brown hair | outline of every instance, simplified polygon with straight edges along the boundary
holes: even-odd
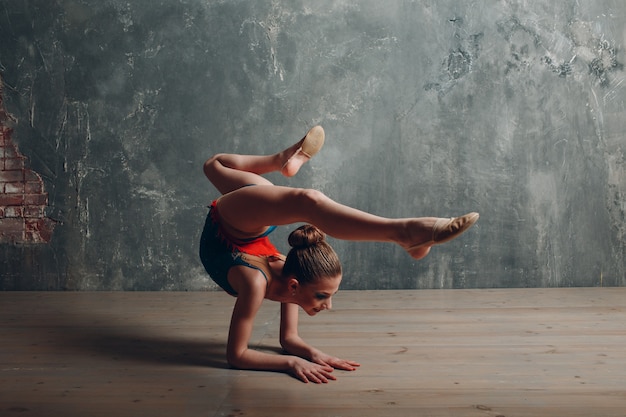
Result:
[[[320,279],[336,277],[342,273],[342,268],[337,254],[327,242],[325,233],[316,227],[311,225],[303,225],[291,232],[288,239],[289,244],[292,248],[287,255],[283,270],[283,277],[287,278],[293,276],[298,280],[301,285],[306,285]]]

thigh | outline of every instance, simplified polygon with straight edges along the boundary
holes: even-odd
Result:
[[[256,233],[261,229],[273,225],[282,225],[308,221],[306,210],[302,209],[304,199],[306,199],[306,190],[297,188],[269,185],[258,185],[254,186],[244,187],[222,196],[217,203],[221,219],[231,226],[243,232]]]
[[[222,194],[226,194],[247,185],[273,185],[270,181],[258,174],[242,169],[237,169],[226,166],[220,161],[220,157],[229,158],[236,160],[245,158],[255,160],[257,156],[226,155],[222,154],[218,154],[206,161],[204,165],[204,173],[211,182]]]

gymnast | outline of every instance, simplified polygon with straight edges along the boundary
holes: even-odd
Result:
[[[283,151],[270,155],[246,155],[219,153],[209,158],[204,164],[204,173],[222,195],[211,204],[201,238],[199,256],[210,277],[225,291],[236,298],[231,320],[227,344],[227,361],[233,367],[241,369],[269,370],[286,372],[304,382],[324,383],[336,379],[332,372],[336,369],[352,371],[360,366],[357,362],[335,357],[308,345],[298,334],[298,307],[311,316],[332,308],[332,298],[337,293],[342,277],[342,267],[337,255],[326,240],[326,235],[345,240],[389,242],[396,243],[415,259],[422,259],[428,254],[432,246],[450,241],[471,227],[479,218],[478,212],[454,218],[419,217],[413,218],[385,218],[340,204],[317,190],[274,185],[261,175],[279,170],[286,177],[293,177],[304,164],[322,148],[325,138],[322,126],[315,126],[298,142]],[[255,317],[264,299],[280,302],[281,308],[279,341],[286,354],[277,356],[248,348]],[[271,243],[268,236],[277,226],[304,222],[289,235],[290,252],[284,257]]]

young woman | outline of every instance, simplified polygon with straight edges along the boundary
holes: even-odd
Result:
[[[297,143],[279,153],[264,156],[228,154],[216,154],[204,163],[204,173],[222,195],[212,203],[201,238],[200,257],[211,278],[227,292],[237,298],[232,314],[227,345],[227,360],[231,366],[242,369],[286,371],[304,382],[325,383],[336,378],[332,374],[333,369],[353,371],[360,365],[356,362],[331,356],[307,344],[298,334],[298,306],[311,316],[331,308],[333,295],[337,292],[342,278],[341,265],[335,252],[325,240],[326,234],[344,240],[392,242],[398,244],[417,260],[425,257],[433,245],[446,242],[458,236],[476,222],[479,214],[473,213],[450,219],[430,217],[393,219],[376,216],[338,203],[318,191],[272,185],[262,174],[279,170],[286,178],[295,175],[303,164],[321,149],[325,139],[323,127],[315,126]],[[247,348],[256,314],[264,298],[281,303],[280,342],[287,355],[272,355]],[[276,226],[293,223],[307,223],[290,233],[289,242],[292,248],[286,257],[280,254],[267,237]]]

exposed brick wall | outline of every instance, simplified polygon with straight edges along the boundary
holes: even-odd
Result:
[[[45,216],[45,209],[48,203],[48,196],[44,189],[42,178],[35,172],[26,167],[26,158],[20,153],[12,139],[12,130],[7,124],[8,118],[3,105],[3,87],[2,82],[0,78],[0,243],[46,243],[50,241],[55,222]]]

